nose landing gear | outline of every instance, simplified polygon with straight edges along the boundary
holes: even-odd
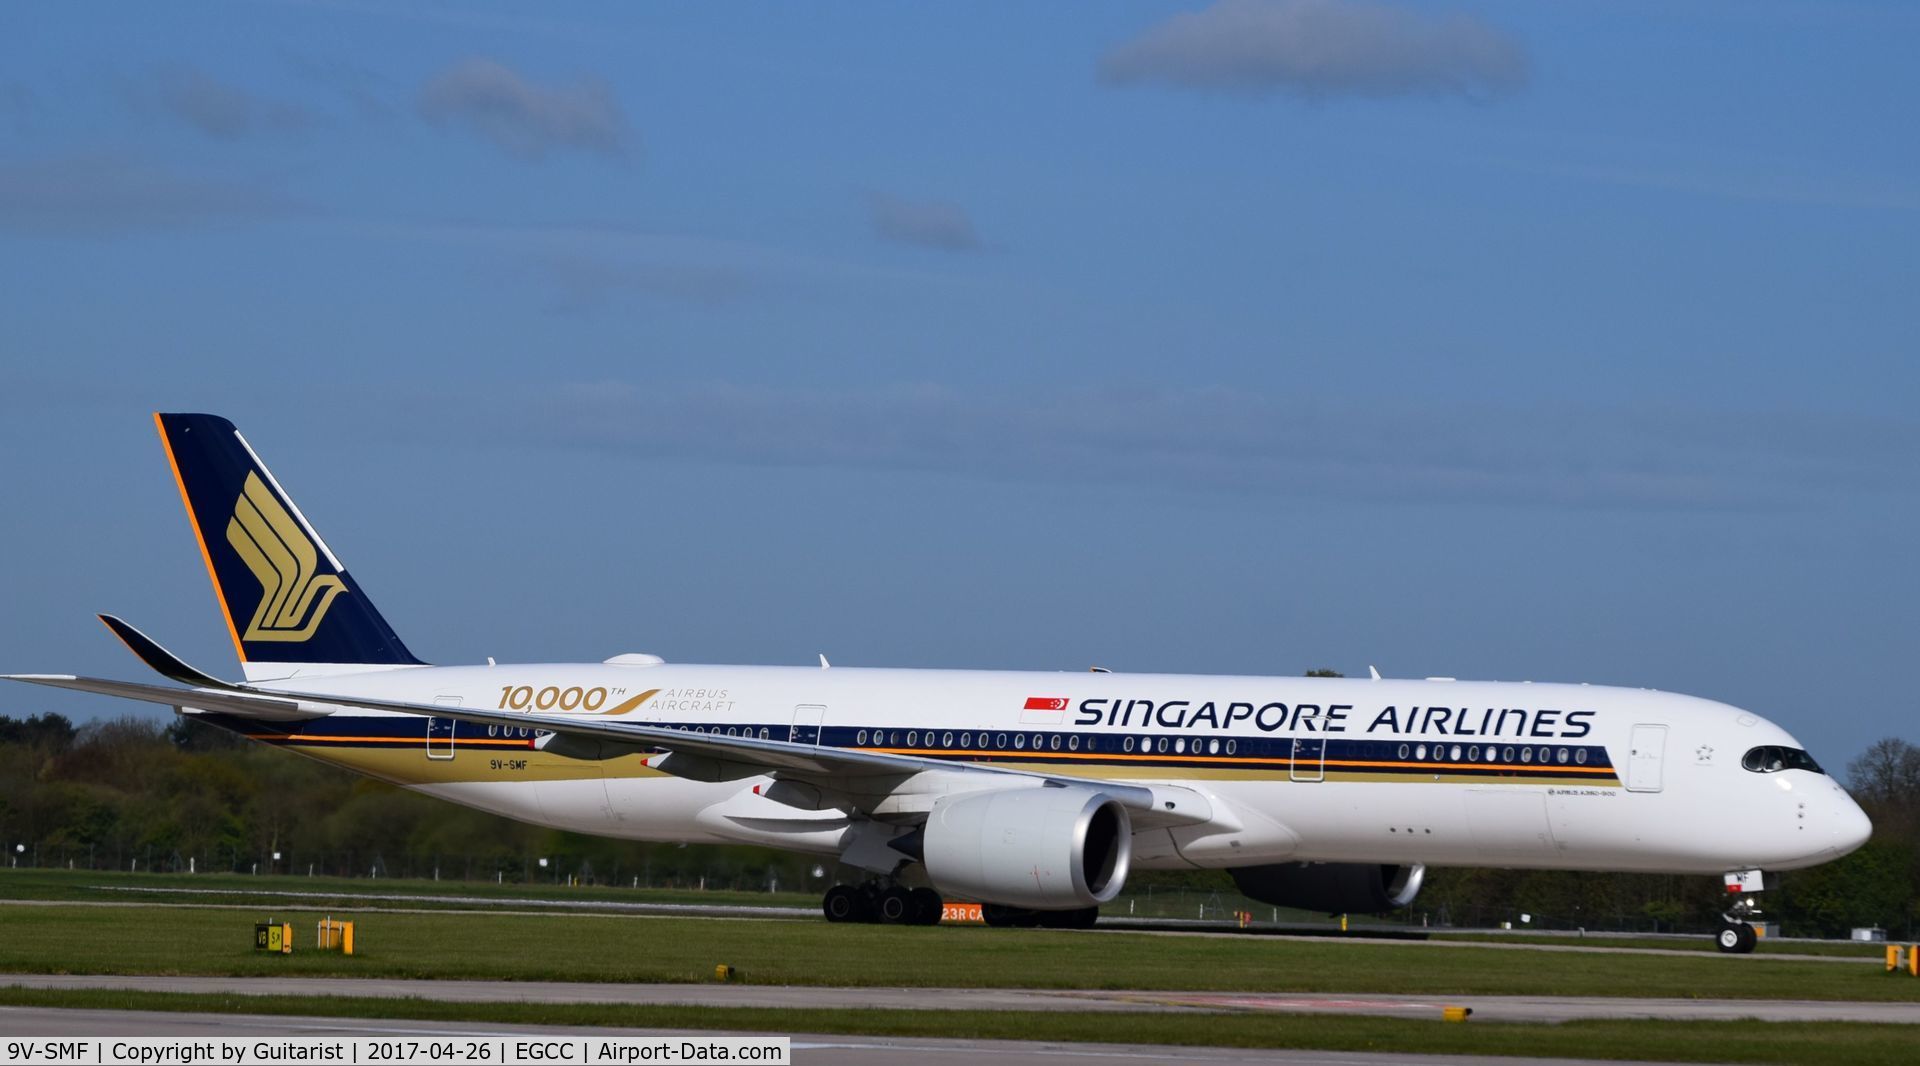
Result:
[[[1761,914],[1756,897],[1765,886],[1765,876],[1759,869],[1726,874],[1724,879],[1728,892],[1734,896],[1734,902],[1723,915],[1720,928],[1715,933],[1715,945],[1721,953],[1744,954],[1752,953],[1757,945],[1758,934],[1750,919]]]
[[[897,925],[934,925],[940,922],[945,904],[938,893],[929,888],[911,888],[889,881],[874,878],[858,885],[836,885],[824,895],[822,909],[827,921],[835,923],[875,923]]]

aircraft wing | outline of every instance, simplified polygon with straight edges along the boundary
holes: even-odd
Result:
[[[722,781],[765,775],[798,780],[840,793],[890,793],[903,781],[924,774],[992,775],[1010,785],[1094,788],[1126,806],[1140,828],[1206,822],[1213,812],[1205,798],[1189,789],[1084,779],[996,767],[777,740],[695,733],[654,725],[531,712],[478,709],[313,693],[265,692],[249,686],[216,682],[220,687],[183,688],[68,675],[21,674],[0,678],[263,720],[284,721],[317,717],[340,711],[373,710],[549,731],[542,749],[579,758],[599,759],[635,752],[665,752],[658,769],[695,780]]]

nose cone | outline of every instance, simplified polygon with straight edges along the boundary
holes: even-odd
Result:
[[[1872,824],[1869,818],[1851,797],[1842,792],[1837,798],[1836,810],[1832,825],[1832,845],[1836,857],[1850,853],[1866,843],[1872,832]]]

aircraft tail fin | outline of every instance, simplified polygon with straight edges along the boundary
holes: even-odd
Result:
[[[312,673],[423,664],[410,653],[232,423],[214,415],[156,413],[155,420],[230,633],[249,681]]]

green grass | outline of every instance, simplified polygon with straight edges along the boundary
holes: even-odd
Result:
[[[262,893],[297,893],[319,900],[368,895],[457,896],[509,905],[511,901],[534,899],[581,902],[653,903],[739,906],[819,908],[817,893],[781,892],[777,893],[666,888],[635,889],[621,886],[569,886],[545,882],[515,883],[257,875],[222,873],[190,875],[42,869],[0,869],[0,898],[41,900],[106,901],[250,901]],[[419,907],[453,907],[473,905],[442,903],[422,898]]]
[[[470,1004],[398,999],[219,995],[0,988],[0,1004],[44,1008],[77,1008],[477,1022],[485,1026],[523,1025],[612,1027],[795,1034],[856,1034],[885,1036],[1326,1050],[1495,1056],[1502,1055],[1782,1064],[1902,1065],[1914,1061],[1914,1026],[1847,1023],[1581,1021],[1558,1024],[1466,1023],[1347,1016],[1107,1014],[1077,1014],[1068,1012],[837,1010],[614,1005]]]
[[[269,917],[294,922],[298,944],[311,944],[318,909],[93,907],[56,904],[0,907],[0,972],[241,975],[282,974],[474,979],[681,982],[706,980],[717,963],[733,964],[749,982],[771,984],[935,987],[939,986],[1464,994],[1512,994],[1909,1001],[1920,997],[1920,980],[1885,975],[1876,966],[1779,959],[1515,951],[1469,946],[990,929],[982,927],[909,928],[830,925],[822,921],[740,920],[581,914],[332,913],[356,921],[356,957],[307,950],[284,957],[251,950],[251,924]]]

